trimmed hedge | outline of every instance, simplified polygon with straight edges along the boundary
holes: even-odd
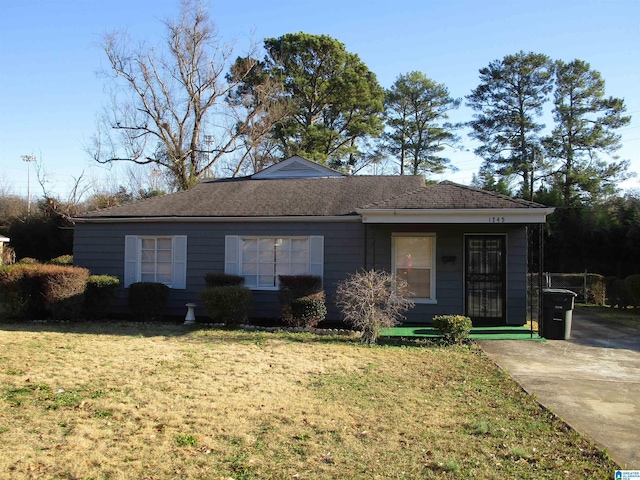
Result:
[[[244,285],[244,277],[238,275],[234,275],[222,273],[207,273],[204,277],[205,282],[208,288],[209,287],[236,286],[240,286]]]
[[[326,318],[327,311],[324,299],[321,299],[309,297],[301,297],[303,298],[294,299],[291,303],[291,316],[296,325],[291,325],[298,327],[314,327]]]
[[[33,264],[28,263],[2,267],[0,271],[0,288],[5,306],[10,316],[20,319],[41,319],[50,318],[60,320],[77,319],[83,316],[84,295],[89,274],[88,270],[83,268],[67,266]]]
[[[279,275],[279,296],[281,307],[281,314],[283,323],[288,326],[294,327],[307,326],[302,319],[293,315],[292,310],[292,302],[297,299],[307,298],[324,302],[324,292],[322,289],[322,279],[320,276],[306,275]]]
[[[170,291],[169,287],[161,283],[151,282],[138,282],[130,285],[129,290],[128,303],[130,312],[134,320],[147,321],[158,321],[162,320],[168,299]]]
[[[236,326],[247,321],[249,312],[252,293],[250,289],[243,286],[233,285],[226,285],[228,286],[209,287],[200,292],[200,296],[206,312],[210,319],[215,322],[224,323],[229,326]]]
[[[448,343],[460,343],[469,338],[469,334],[472,328],[472,322],[470,318],[462,315],[442,315],[433,317],[433,326],[441,332]]]
[[[87,318],[94,319],[105,319],[114,300],[116,299],[120,281],[118,277],[106,275],[91,275],[88,279],[85,294],[85,314]]]

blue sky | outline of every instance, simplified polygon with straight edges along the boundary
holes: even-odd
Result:
[[[564,61],[580,58],[602,73],[608,95],[624,98],[633,122],[622,131],[621,158],[631,160],[633,171],[640,173],[640,0],[596,0],[487,1],[457,0],[381,1],[307,1],[303,0],[223,2],[211,0],[211,12],[224,40],[236,42],[239,55],[252,36],[256,41],[297,31],[331,35],[344,43],[349,51],[357,53],[376,75],[382,87],[389,88],[398,75],[416,70],[447,86],[454,97],[465,97],[478,83],[478,70],[492,61],[521,50],[539,52]],[[0,0],[0,192],[4,186],[17,194],[27,195],[27,167],[20,155],[34,155],[40,158],[55,192],[65,196],[74,178],[82,173],[91,178],[102,179],[108,172],[94,163],[84,149],[95,129],[95,119],[107,99],[104,80],[96,74],[106,63],[98,44],[104,32],[125,28],[132,36],[154,44],[160,41],[165,30],[160,21],[178,14],[179,2],[163,0]],[[440,177],[467,184],[481,162],[472,152],[474,144],[466,139],[467,151],[453,152],[450,158],[460,171]],[[454,114],[456,122],[469,120],[473,112],[464,106]],[[624,183],[624,188],[640,188],[640,177]],[[31,175],[33,195],[41,194]]]

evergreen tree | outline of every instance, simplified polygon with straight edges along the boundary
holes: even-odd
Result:
[[[265,68],[271,78],[284,86],[283,95],[291,101],[291,112],[278,122],[270,134],[276,139],[283,159],[297,153],[309,159],[335,167],[354,165],[362,158],[361,143],[368,138],[379,136],[382,131],[382,119],[384,91],[373,74],[357,55],[347,51],[343,43],[327,35],[314,35],[301,32],[264,40],[266,51]]]
[[[482,145],[475,150],[476,154],[483,158],[487,167],[495,170],[500,175],[515,174],[522,178],[521,197],[532,199],[537,170],[536,162],[540,160],[536,153],[540,148],[539,133],[545,126],[536,120],[542,115],[543,107],[552,88],[552,63],[546,55],[521,52],[514,55],[507,55],[501,60],[495,60],[487,67],[480,70],[480,85],[467,96],[467,105],[477,112],[469,125],[472,129],[470,136],[480,141]]]
[[[561,191],[564,206],[574,205],[581,200],[593,201],[614,193],[618,181],[625,179],[628,162],[608,162],[599,157],[599,153],[613,154],[620,146],[620,137],[614,131],[630,122],[630,117],[622,115],[625,111],[624,100],[605,96],[605,83],[599,72],[592,70],[587,62],[575,60],[568,63],[560,61],[556,62],[554,105],[553,111],[555,126],[551,135],[544,142],[548,156],[556,162],[552,185]]]
[[[400,174],[410,173],[416,176],[419,172],[430,173],[442,173],[446,168],[450,168],[450,160],[439,155],[446,147],[455,145],[460,139],[453,133],[456,126],[446,122],[449,111],[458,108],[461,101],[450,96],[446,86],[436,83],[420,72],[414,71],[407,74],[399,76],[385,95],[385,118],[390,131],[384,135],[387,149],[398,158],[400,165]]]

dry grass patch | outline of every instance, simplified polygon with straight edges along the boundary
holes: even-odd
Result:
[[[606,478],[615,466],[603,453],[538,406],[475,348],[363,347],[353,340],[306,335],[213,330],[188,330],[181,326],[109,325],[3,325],[0,334],[0,468],[1,478],[131,479],[381,478]]]

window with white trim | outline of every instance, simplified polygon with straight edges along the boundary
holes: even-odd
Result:
[[[428,303],[435,300],[435,235],[405,235],[393,235],[392,242],[392,266],[394,274],[397,278],[402,278],[408,283],[411,296],[415,301]]]
[[[323,276],[323,255],[324,245],[322,236],[258,237],[254,236],[225,236],[225,273],[240,275],[245,278],[245,286],[258,290],[274,290],[279,288],[278,275],[314,275]]]
[[[136,282],[150,282],[163,283],[171,288],[180,289],[186,288],[186,258],[187,236],[125,236],[125,288]]]

